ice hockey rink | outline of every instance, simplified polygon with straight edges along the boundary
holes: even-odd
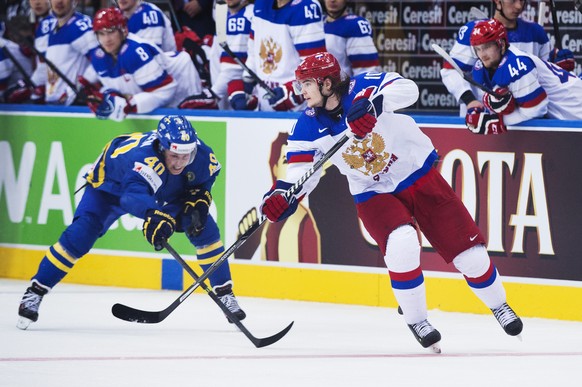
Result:
[[[257,337],[271,336],[294,320],[294,328],[280,341],[266,348],[255,348],[246,337],[227,321],[219,309],[205,293],[194,294],[161,323],[149,325],[124,322],[111,315],[111,306],[119,302],[139,309],[162,310],[180,294],[174,291],[157,291],[60,284],[43,301],[38,322],[25,331],[16,329],[18,303],[28,283],[24,281],[0,279],[0,386],[14,387],[123,386],[226,386],[230,387],[259,386],[416,386],[580,386],[582,359],[582,323],[524,317],[522,340],[505,335],[492,315],[449,313],[436,310],[429,311],[430,320],[443,336],[440,355],[430,353],[418,345],[396,309],[238,297],[248,316],[243,323]]]

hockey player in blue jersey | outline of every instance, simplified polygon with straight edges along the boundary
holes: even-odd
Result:
[[[176,51],[176,43],[171,23],[167,16],[155,4],[139,0],[118,0],[117,3],[120,9],[128,20],[127,25],[128,31],[138,36],[155,44],[165,52]]]
[[[188,120],[183,116],[165,116],[160,120],[156,131],[118,136],[105,146],[104,150],[86,176],[87,185],[72,222],[65,230],[57,242],[48,249],[20,303],[18,328],[25,329],[38,319],[38,309],[43,297],[68,274],[78,260],[88,253],[98,238],[104,235],[112,224],[121,216],[128,213],[144,220],[143,233],[148,243],[152,244],[156,250],[162,250],[162,241],[167,240],[176,232],[184,232],[196,249],[197,258],[204,270],[221,256],[225,249],[221,241],[218,227],[209,210],[212,198],[211,189],[221,167],[211,148],[201,140]],[[241,320],[246,316],[238,304],[232,290],[232,281],[228,262],[224,262],[209,278],[215,292],[226,306]]]
[[[86,93],[90,95],[88,105],[98,118],[122,121],[129,113],[146,113],[160,107],[176,107],[188,96],[200,94],[202,90],[201,80],[187,52],[164,52],[156,45],[128,32],[126,19],[118,8],[112,7],[98,11],[94,18],[94,31],[101,45],[91,54],[91,63],[94,71],[86,73],[82,82],[86,87]],[[99,90],[89,84],[95,84],[97,80],[104,86]],[[216,105],[211,100],[210,105]]]
[[[288,139],[287,157],[288,167],[285,179],[277,181],[264,197],[261,211],[272,223],[283,220],[295,211],[300,200],[314,190],[322,174],[316,175],[304,182],[300,191],[288,200],[281,194],[298,180],[346,133],[356,137],[347,142],[329,159],[347,178],[359,217],[383,254],[389,273],[394,294],[403,311],[405,320],[415,337],[422,346],[440,352],[438,345],[442,335],[428,322],[424,281],[420,261],[420,248],[414,218],[423,233],[447,263],[451,263],[462,273],[473,292],[492,312],[506,333],[515,336],[522,332],[522,322],[508,305],[501,279],[486,250],[484,237],[461,201],[433,165],[437,158],[437,153],[431,141],[408,115],[393,113],[416,102],[419,92],[416,83],[395,73],[364,73],[350,79],[342,77],[338,61],[329,52],[308,56],[295,70],[298,85],[308,107],[298,119]]]
[[[479,59],[474,66],[472,74],[474,80],[501,95],[501,97],[486,93],[483,98],[483,102],[488,111],[479,107],[469,109],[466,116],[466,122],[468,129],[477,134],[499,134],[507,131],[506,125],[514,125],[530,119],[545,117],[564,120],[582,120],[582,114],[582,80],[558,66],[515,48],[508,40],[505,26],[495,19],[479,21],[473,29],[470,39],[471,45]]]
[[[324,0],[324,8],[327,15],[324,21],[325,43],[327,51],[333,54],[340,64],[341,68],[348,76],[357,75],[362,73],[380,71],[380,66],[378,53],[372,37],[372,28],[368,20],[360,16],[352,14],[347,11],[347,0]]]
[[[527,4],[526,0],[492,0],[495,11],[493,17],[504,25],[508,33],[507,38],[509,43],[520,50],[538,57],[543,60],[550,61],[571,72],[575,64],[573,53],[567,49],[551,49],[549,38],[541,25],[526,20],[520,17],[526,8]],[[468,108],[483,108],[482,100],[482,92],[470,84],[449,64],[445,61],[441,70],[442,81],[448,90],[461,104],[460,115],[464,116]],[[455,42],[450,51],[450,55],[461,69],[466,72],[470,71],[478,59],[470,44],[470,37],[474,27],[479,20],[475,20],[467,23],[459,29]]]

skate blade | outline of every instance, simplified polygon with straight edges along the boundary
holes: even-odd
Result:
[[[440,342],[438,342],[428,347],[428,349],[432,352],[436,354],[440,354],[441,352]]]
[[[23,317],[19,317],[19,319],[17,322],[16,326],[18,329],[25,330],[28,328],[33,321],[27,318]]]

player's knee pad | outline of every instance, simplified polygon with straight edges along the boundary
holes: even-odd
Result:
[[[97,217],[90,214],[86,214],[75,219],[72,224],[68,226],[61,236],[59,242],[67,252],[77,258],[79,258],[87,254],[101,234],[103,226]]]
[[[482,245],[476,245],[466,250],[453,259],[453,263],[459,272],[460,272],[467,277],[474,278],[482,277],[489,269],[491,264],[490,258],[485,247]]]
[[[389,271],[402,273],[411,271],[418,268],[420,264],[420,247],[418,239],[418,235],[414,227],[410,225],[405,225],[399,227],[390,233],[387,241],[386,252],[384,259],[387,267]]]

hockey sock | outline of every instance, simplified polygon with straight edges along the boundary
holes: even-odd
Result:
[[[475,294],[488,308],[493,309],[498,307],[506,302],[506,294],[500,277],[496,268],[491,261],[484,246],[479,245],[471,248],[458,255],[453,261],[456,268],[464,275],[467,282],[471,289]]]
[[[427,319],[426,293],[423,274],[420,265],[420,247],[416,230],[411,225],[406,225],[398,228],[389,235],[386,248],[386,254],[384,258],[391,278],[391,283],[395,297],[404,313],[404,317],[407,324],[414,324]]]
[[[65,251],[59,242],[50,247],[45,254],[40,264],[37,272],[32,279],[47,287],[52,288],[63,279],[66,274],[70,271],[78,259],[69,254],[66,250]]]
[[[204,247],[197,247],[197,254],[198,262],[204,271],[205,271],[216,261],[221,257],[225,250],[223,243],[220,240]],[[210,282],[212,287],[223,284],[231,280],[231,275],[228,260],[225,260],[209,277]]]

